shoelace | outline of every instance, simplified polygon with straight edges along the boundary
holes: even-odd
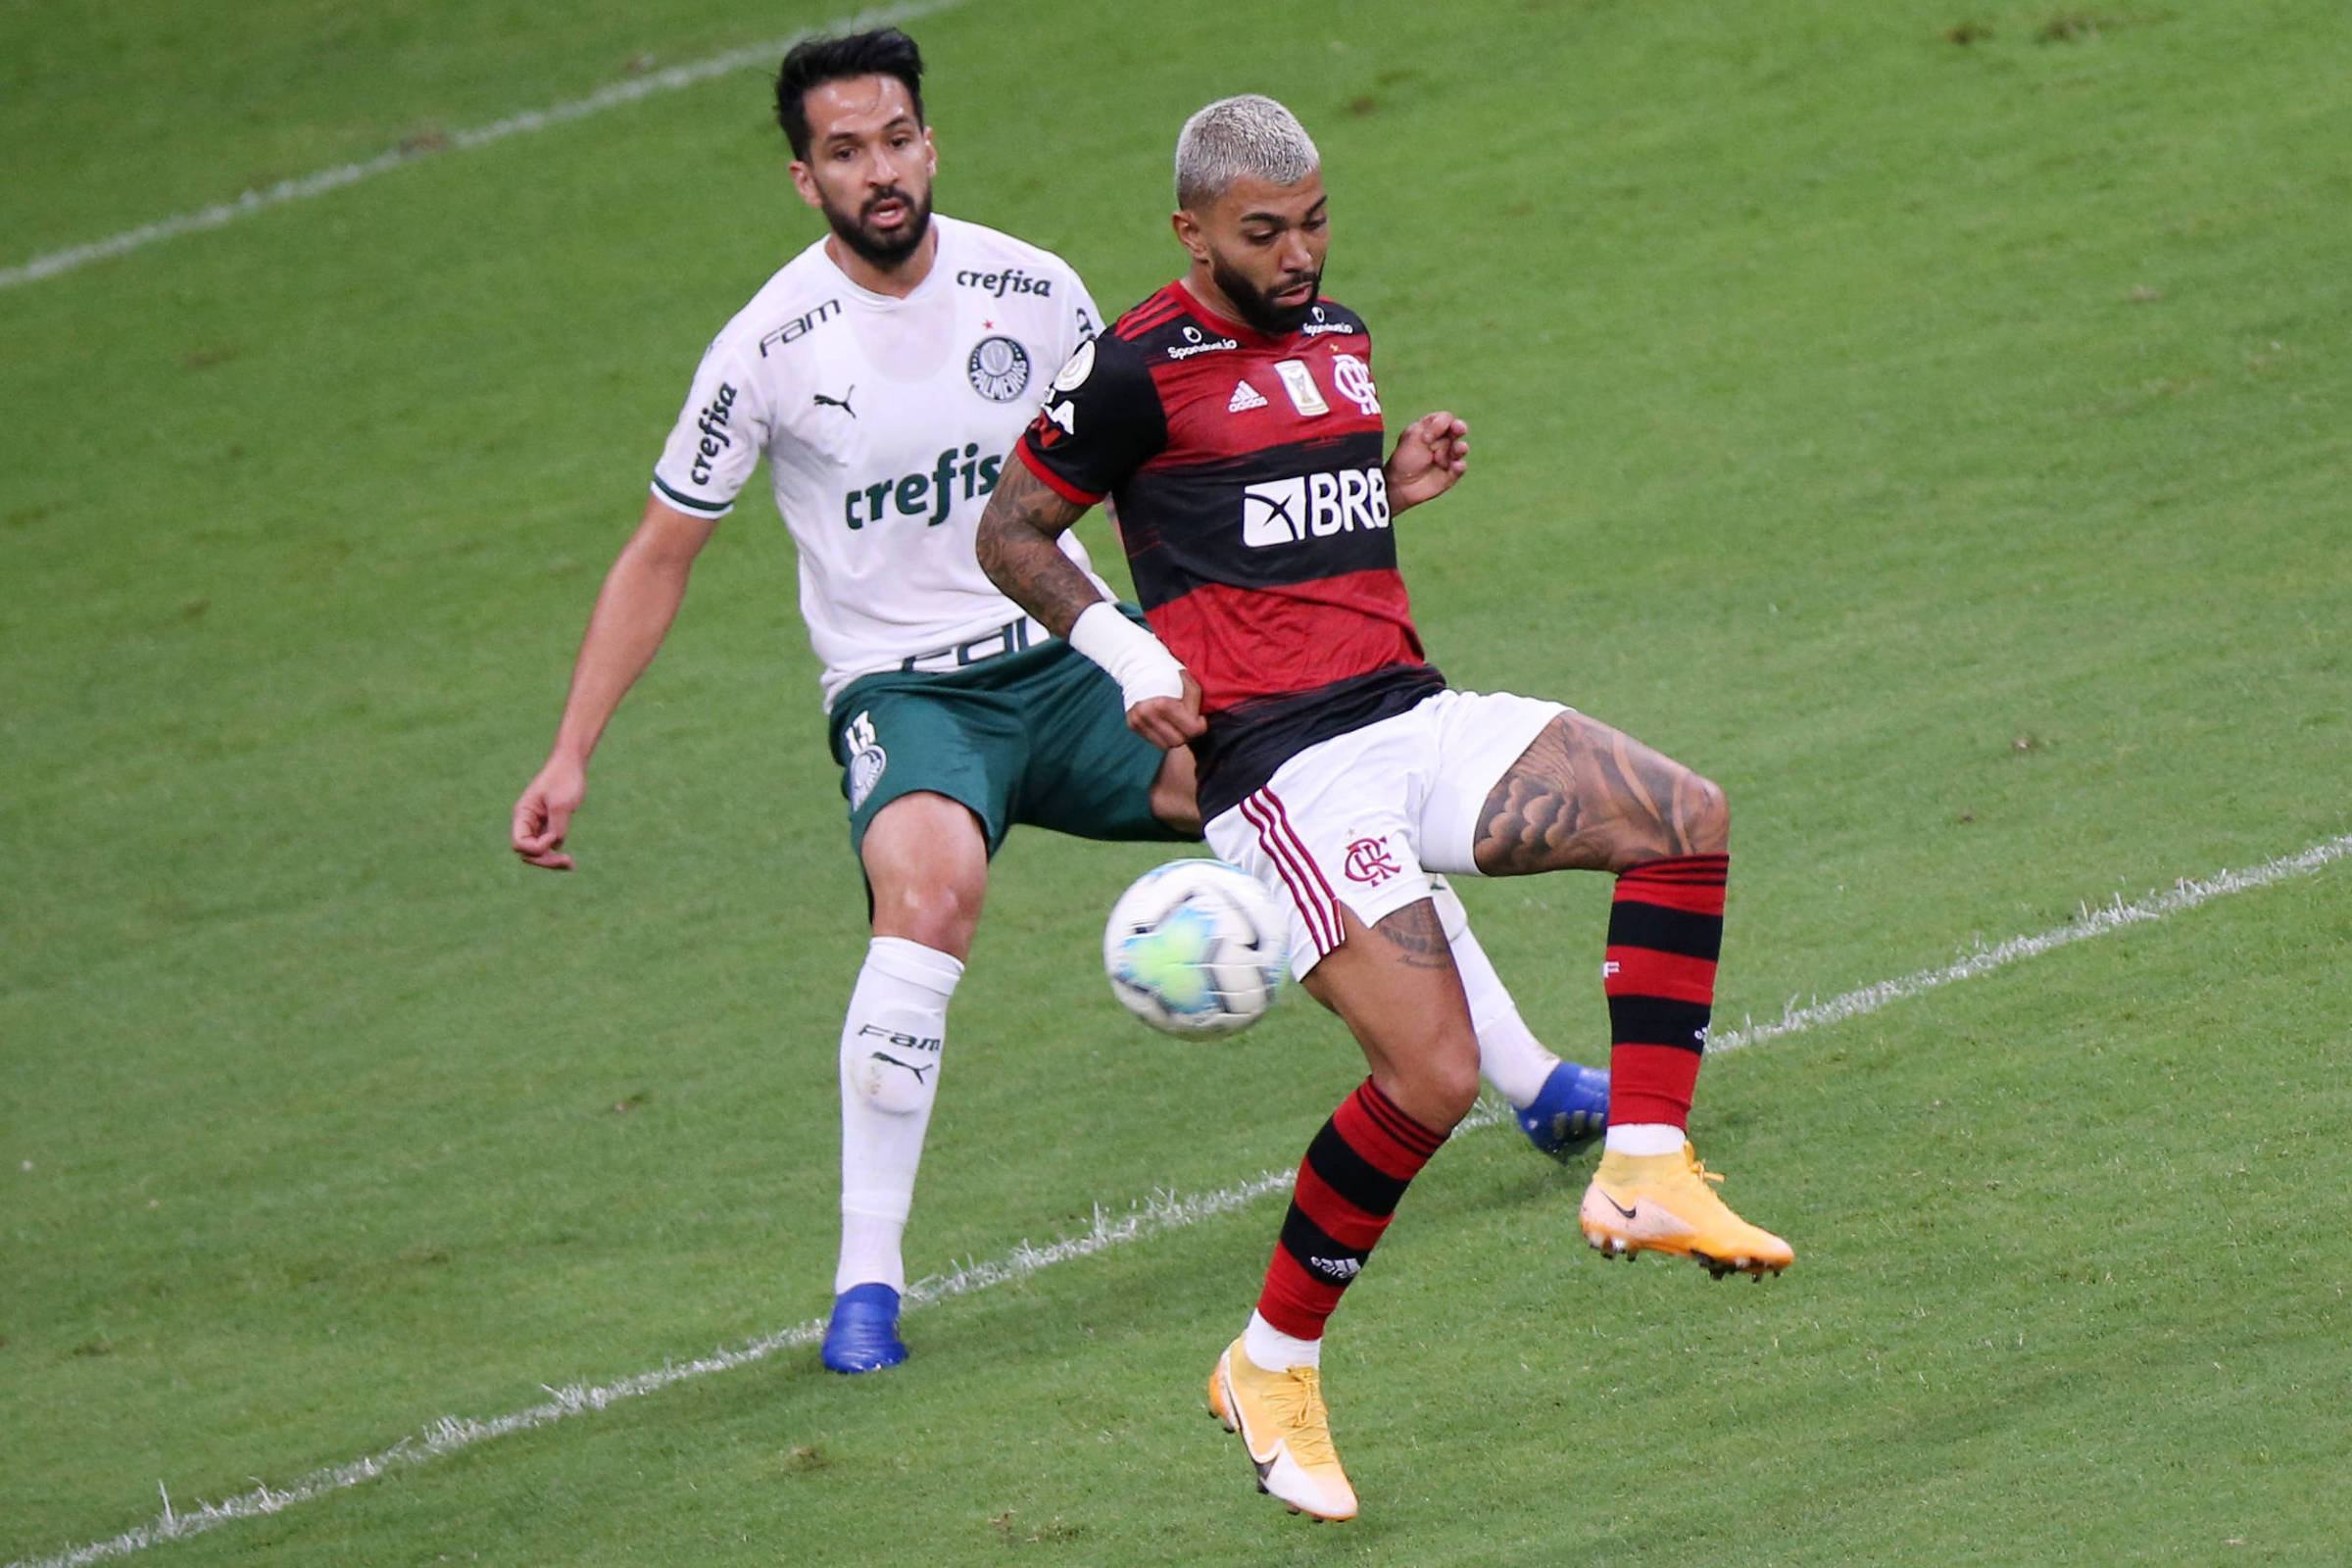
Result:
[[[1336,1451],[1329,1435],[1327,1410],[1319,1391],[1319,1368],[1294,1367],[1279,1375],[1266,1395],[1296,1461],[1303,1465],[1336,1464]]]

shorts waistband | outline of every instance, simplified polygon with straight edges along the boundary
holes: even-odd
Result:
[[[1025,614],[975,637],[904,659],[898,667],[901,673],[952,673],[1007,654],[1024,652],[1053,639],[1050,631],[1032,617]]]

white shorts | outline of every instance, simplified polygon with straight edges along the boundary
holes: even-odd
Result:
[[[1517,696],[1446,690],[1398,714],[1314,744],[1285,761],[1263,787],[1205,824],[1204,835],[1214,854],[1264,882],[1290,913],[1293,973],[1302,977],[1343,940],[1342,904],[1366,927],[1432,893],[1430,873],[1477,875],[1472,856],[1482,807],[1497,783],[1552,719],[1570,710],[1559,704]]]

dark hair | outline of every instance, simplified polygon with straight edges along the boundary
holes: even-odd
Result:
[[[776,79],[776,116],[797,159],[808,160],[810,132],[805,105],[806,94],[829,81],[872,75],[893,76],[906,87],[918,125],[925,123],[920,85],[923,67],[915,41],[896,28],[884,28],[838,38],[809,37],[795,45],[785,57]]]

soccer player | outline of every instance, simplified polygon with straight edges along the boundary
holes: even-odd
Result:
[[[830,740],[871,901],[871,940],[841,1031],[842,1237],[823,1364],[839,1372],[871,1371],[905,1359],[897,1325],[905,1278],[901,1244],[940,1073],[949,1004],[964,969],[994,853],[1015,821],[1102,839],[1196,839],[1190,754],[1163,751],[1128,730],[1117,687],[996,590],[973,557],[976,518],[1052,374],[1099,326],[1093,299],[1060,258],[991,229],[931,213],[935,151],[922,110],[920,53],[904,33],[887,29],[795,46],[775,82],[797,193],[824,215],[830,231],[778,271],[710,343],[658,465],[641,523],[607,577],[588,626],[551,756],[514,808],[512,846],[529,864],[568,870],[565,835],[586,791],[586,762],[614,709],[657,652],[683,599],[693,563],[765,455],[776,503],[798,546],[801,610],[820,662]],[[1475,972],[1492,1074],[1539,1148],[1573,1142],[1598,1125],[1607,1080],[1540,1047],[1464,927],[1457,938],[1464,972]],[[1073,535],[1054,549],[1094,596],[1108,597]]]
[[[1291,910],[1294,970],[1357,1037],[1371,1071],[1310,1142],[1254,1312],[1211,1374],[1210,1409],[1244,1440],[1263,1491],[1323,1519],[1352,1518],[1358,1502],[1333,1448],[1317,1372],[1323,1328],[1419,1171],[1474,1102],[1479,1067],[1471,1011],[1431,895],[1430,873],[1506,875],[1582,867],[1617,873],[1602,974],[1612,1022],[1611,1091],[1603,1156],[1581,1205],[1581,1230],[1607,1256],[1654,1250],[1693,1257],[1715,1273],[1779,1271],[1792,1250],[1722,1204],[1684,1132],[1709,1021],[1728,864],[1728,810],[1718,787],[1619,732],[1553,702],[1454,691],[1425,660],[1396,565],[1394,517],[1447,491],[1466,470],[1468,426],[1447,412],[1413,420],[1389,454],[1364,321],[1319,294],[1330,221],[1316,148],[1295,118],[1273,100],[1248,95],[1211,104],[1188,121],[1177,143],[1175,230],[1191,266],[1063,366],[979,523],[979,557],[1001,588],[1119,681],[1132,728],[1160,746],[1193,750],[1208,844],[1266,883]],[[1058,552],[1063,530],[1105,495],[1113,497],[1150,632],[1136,626]]]

